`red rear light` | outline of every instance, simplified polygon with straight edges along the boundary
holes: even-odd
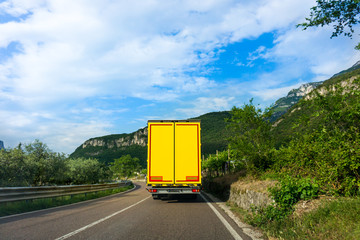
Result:
[[[156,193],[157,191],[157,189],[149,189],[148,191],[151,193]]]
[[[200,189],[192,189],[192,192],[200,192]]]

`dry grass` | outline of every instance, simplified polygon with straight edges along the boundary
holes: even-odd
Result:
[[[231,185],[231,188],[233,188],[237,190],[249,190],[264,193],[268,193],[268,188],[273,187],[276,185],[277,181],[271,180],[258,180],[251,178],[243,178],[235,182]]]

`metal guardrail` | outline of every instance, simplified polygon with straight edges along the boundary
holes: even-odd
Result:
[[[49,198],[65,196],[87,193],[102,191],[111,189],[115,189],[121,187],[130,185],[132,181],[123,181],[121,182],[104,184],[82,185],[57,186],[51,186],[29,187],[6,187],[0,188],[0,203],[12,202],[24,200],[32,200],[42,198]]]

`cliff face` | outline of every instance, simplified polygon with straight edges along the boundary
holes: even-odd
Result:
[[[313,90],[323,83],[324,82],[313,82],[311,83],[304,84],[299,87],[299,88],[291,90],[286,97],[281,98],[277,100],[272,108],[274,112],[272,116],[271,121],[275,121],[285,113],[287,112],[287,110],[297,103],[298,103],[300,99],[307,95]]]
[[[95,158],[104,163],[109,164],[115,159],[128,154],[139,159],[142,167],[144,168],[146,167],[147,145],[147,128],[142,128],[133,133],[127,134],[116,134],[93,138],[86,141],[75,150],[70,156],[72,158]]]
[[[129,134],[116,134],[89,139],[79,146],[70,156],[72,158],[78,158],[82,157],[87,158],[95,158],[102,162],[109,164],[115,159],[128,154],[139,159],[141,164],[144,168],[146,167],[147,153],[147,141],[148,129],[146,127]],[[201,120],[201,142],[202,140],[201,148],[202,148],[201,152],[203,155],[214,154],[217,150],[221,151],[227,148],[227,144],[226,140],[229,136],[226,127],[226,123],[224,119],[231,117],[229,112],[223,111],[225,112],[215,112],[202,115],[196,118]]]
[[[90,139],[86,141],[82,144],[82,149],[86,148],[90,146],[95,147],[106,147],[110,149],[117,147],[117,148],[126,147],[132,145],[146,146],[147,144],[147,128],[142,128],[144,129],[140,129],[132,134],[123,134],[118,136],[120,137],[116,137],[116,135],[109,135],[113,137],[103,137]]]

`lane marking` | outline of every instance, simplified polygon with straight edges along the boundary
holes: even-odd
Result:
[[[234,238],[236,240],[244,240],[240,236],[227,221],[218,211],[201,193],[200,195],[208,205],[213,211],[219,219],[224,225],[230,233]]]
[[[66,239],[74,235],[98,224],[110,218],[127,210],[137,205],[151,197],[151,195],[147,197],[146,198],[139,201],[134,204],[112,214],[99,220],[85,226],[72,232],[65,235],[61,237],[55,239],[57,240],[61,240]]]

